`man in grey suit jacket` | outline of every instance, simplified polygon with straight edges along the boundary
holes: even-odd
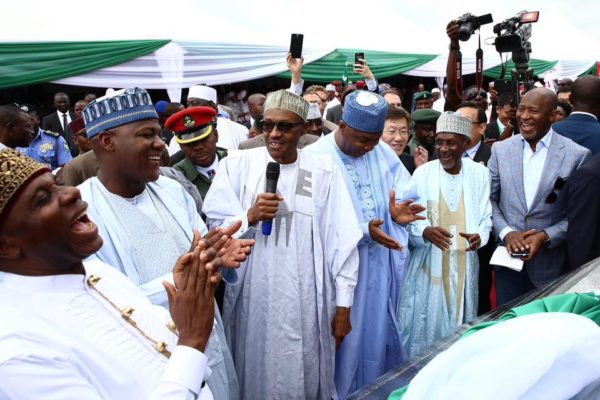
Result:
[[[238,145],[238,149],[241,150],[250,149],[265,146],[265,141],[264,134],[260,134],[250,139],[243,141]],[[304,133],[300,138],[298,144],[298,149],[301,149],[317,141],[319,137],[309,134]]]
[[[541,88],[532,90],[524,95],[517,112],[517,121],[521,134],[492,145],[492,153],[488,166],[490,170],[492,185],[491,192],[494,232],[506,246],[509,253],[529,250],[529,255],[522,258],[525,262],[522,272],[518,272],[502,267],[496,267],[496,284],[498,303],[503,304],[536,288],[544,286],[557,278],[565,271],[566,261],[567,208],[568,200],[565,185],[572,173],[590,157],[590,151],[555,133],[551,127],[556,113],[557,97],[551,90]]]

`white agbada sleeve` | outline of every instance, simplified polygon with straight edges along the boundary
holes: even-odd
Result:
[[[240,185],[240,171],[243,171],[243,165],[239,165],[243,157],[229,157],[222,160],[219,166],[219,172],[215,177],[205,198],[203,206],[203,211],[207,217],[207,223],[210,229],[220,226],[228,226],[237,221],[242,221],[242,226],[233,236],[237,238],[243,237],[251,239],[254,235],[254,227],[250,226],[248,222],[247,211],[242,204],[241,198],[244,194],[240,193],[242,185]],[[246,194],[252,198],[248,199],[251,205],[254,200],[256,194]]]
[[[359,255],[357,246],[363,235],[360,229],[348,189],[339,168],[334,164],[332,179],[328,195],[325,217],[320,220],[322,232],[326,232],[326,241],[328,248],[326,264],[330,267],[331,275],[335,283],[336,299],[336,307],[349,307],[353,306],[354,291],[357,282],[359,263]]]

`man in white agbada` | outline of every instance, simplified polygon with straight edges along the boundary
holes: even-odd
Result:
[[[214,293],[220,279],[218,268],[223,261],[214,257],[227,238],[222,232],[213,232],[191,252],[180,258],[173,271],[175,287],[167,283],[171,314],[164,308],[152,305],[143,293],[118,271],[98,260],[82,261],[103,246],[97,227],[86,215],[87,204],[82,201],[76,188],[58,185],[47,167],[13,150],[1,150],[0,155],[0,269],[3,275],[0,284],[0,399],[129,399],[213,399],[210,388],[204,384],[211,372],[204,352],[213,327]]]
[[[158,175],[160,156],[164,149],[164,144],[160,138],[160,127],[150,97],[144,89],[134,88],[111,93],[88,104],[83,112],[88,137],[92,140],[99,167],[98,175],[79,185],[83,197],[89,204],[89,215],[96,223],[105,243],[95,255],[100,260],[120,270],[156,304],[166,306],[168,299],[161,282],[171,278],[170,266],[174,264],[179,256],[189,251],[207,230],[195,207],[194,202],[178,182]],[[207,348],[209,364],[213,372],[208,382],[216,399],[237,399],[238,386],[235,377],[231,355],[227,347],[218,310],[215,314],[215,327]],[[242,241],[232,241],[227,247],[227,253],[224,257],[226,266],[234,267],[244,260],[252,242]],[[236,279],[235,272],[230,270],[225,272],[231,281]]]
[[[415,356],[428,348],[433,342],[450,334],[463,323],[473,319],[477,316],[478,285],[478,259],[476,250],[487,243],[491,227],[490,176],[486,167],[467,158],[463,158],[471,134],[471,121],[457,113],[447,112],[438,117],[435,146],[440,158],[425,164],[416,170],[412,178],[421,200],[427,202],[427,219],[412,223],[408,228],[410,236],[411,255],[403,286],[398,315],[402,329],[402,340],[409,357]]]
[[[240,143],[248,138],[248,128],[240,124],[219,116],[217,118],[217,130],[220,135],[216,146],[231,150],[237,150]],[[219,113],[217,97],[217,93],[215,89],[204,85],[193,85],[189,90],[187,101],[187,107],[206,106],[213,108]],[[181,148],[176,140],[171,140],[168,149],[169,155],[171,156],[178,152]]]
[[[255,237],[256,243],[252,253],[239,269],[239,285],[226,287],[223,317],[239,380],[241,397],[245,399],[315,399],[330,400],[334,393],[334,361],[335,349],[351,329],[349,318],[358,271],[357,245],[361,235],[350,198],[339,169],[329,157],[306,154],[297,149],[298,140],[307,128],[308,101],[288,91],[282,90],[268,94],[265,105],[264,124],[266,147],[251,149],[224,159],[206,197],[203,210],[210,226],[225,224],[241,219],[243,223],[241,230]],[[265,193],[265,172],[268,162],[280,163],[280,170],[276,193]],[[272,235],[266,235],[259,229],[265,220],[272,220]]]

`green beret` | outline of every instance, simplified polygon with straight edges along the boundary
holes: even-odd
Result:
[[[432,99],[432,93],[428,91],[421,91],[423,92],[418,92],[415,97],[415,101],[427,99]]]
[[[420,109],[414,111],[411,115],[411,119],[416,123],[435,123],[441,114],[441,113],[432,109]]]

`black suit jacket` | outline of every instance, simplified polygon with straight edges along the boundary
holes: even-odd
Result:
[[[473,159],[473,161],[480,163],[481,163],[487,166],[488,161],[491,156],[491,146],[487,144],[486,144],[482,141],[480,146],[475,155]]]
[[[407,153],[403,153],[399,156],[400,160],[411,175],[413,174],[416,168],[415,164],[414,163],[414,158],[411,154]]]
[[[489,123],[488,122],[484,135],[485,139],[492,139],[499,140],[500,136],[500,134],[498,126],[495,120]]]
[[[584,114],[571,114],[568,118],[552,125],[553,130],[559,134],[572,140],[578,144],[589,149],[592,153],[594,155],[600,152],[600,123],[592,116]]]
[[[57,132],[64,137],[68,145],[69,145],[70,151],[73,157],[77,156],[79,152],[77,147],[74,142],[73,137],[73,133],[68,125],[64,131],[62,125],[56,110],[53,113],[46,116],[42,119],[42,129]],[[76,118],[75,114],[69,110],[69,114],[71,121],[74,121]]]
[[[43,118],[42,123],[42,129],[60,133],[65,138],[65,130],[63,130],[62,124],[56,111],[52,112],[54,113],[48,115]],[[76,119],[74,112],[68,111],[69,115],[72,121]],[[69,129],[67,126],[67,130]]]
[[[485,139],[491,139],[500,140],[501,133],[499,130],[496,118],[488,123],[484,134]],[[518,126],[514,120],[513,122],[513,136],[519,134],[519,131]]]
[[[567,184],[569,203],[567,209],[568,228],[567,233],[567,238],[569,269],[574,269],[600,256],[600,153],[591,158],[572,175]]]

